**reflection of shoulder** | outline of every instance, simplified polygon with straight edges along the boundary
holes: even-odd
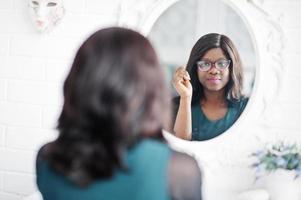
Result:
[[[229,107],[232,107],[236,109],[243,110],[247,104],[249,99],[249,98],[244,96],[242,97],[238,100],[229,100]]]
[[[249,98],[247,97],[242,97],[240,101],[240,108],[243,109],[245,108],[248,102]]]

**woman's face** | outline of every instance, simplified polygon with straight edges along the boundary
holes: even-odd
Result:
[[[204,89],[204,90],[211,91],[219,91],[223,89],[225,87],[229,80],[229,68],[230,62],[224,54],[221,48],[214,48],[209,50],[208,50],[202,58],[200,58],[199,63],[198,61],[197,68],[198,78]],[[206,68],[209,68],[208,72]],[[210,68],[210,64],[211,62],[211,66]]]

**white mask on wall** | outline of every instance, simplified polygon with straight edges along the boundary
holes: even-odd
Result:
[[[62,0],[29,0],[29,9],[32,21],[39,32],[43,33],[45,32],[49,32],[60,22],[64,15],[65,11]]]

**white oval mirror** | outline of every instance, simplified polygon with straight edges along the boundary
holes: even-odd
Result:
[[[233,9],[223,2],[219,0],[208,1],[202,0],[187,0],[183,1],[179,1],[168,8],[158,19],[152,27],[148,36],[153,43],[161,59],[162,64],[167,70],[168,78],[168,82],[171,83],[171,79],[176,69],[180,66],[185,66],[190,75],[193,90],[192,99],[191,110],[187,110],[179,109],[179,100],[175,104],[175,110],[172,118],[176,121],[175,130],[177,136],[183,139],[201,141],[211,139],[219,136],[229,129],[237,120],[244,109],[252,90],[254,83],[256,58],[252,39],[246,25],[242,19]],[[199,71],[196,63],[203,59],[203,65],[207,64],[208,60],[212,60],[216,61],[221,59],[229,61],[229,67],[225,69],[208,68],[208,71]],[[217,46],[223,48],[220,55],[207,54]],[[182,119],[180,114],[189,112],[192,119]],[[185,129],[191,129],[189,138],[185,138]],[[174,97],[179,95],[170,84]],[[243,90],[231,96],[231,92],[241,89]],[[193,126],[185,128],[186,120]],[[196,41],[198,41],[191,54],[197,56],[189,56]],[[225,47],[224,46],[229,44],[232,39],[233,45]],[[235,57],[240,57],[240,61],[235,62]],[[217,94],[223,94],[217,99]],[[245,79],[239,80],[240,75]],[[181,124],[180,131],[176,130]],[[205,38],[198,39],[206,34]],[[236,47],[237,51],[232,51]],[[201,98],[199,94],[203,94]]]

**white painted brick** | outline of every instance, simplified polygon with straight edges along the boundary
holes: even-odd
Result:
[[[0,68],[0,78],[7,78],[1,73],[5,73],[4,72],[7,67],[8,59],[9,61],[9,56],[1,55],[0,56],[1,63]]]
[[[42,195],[39,191],[35,191],[35,192],[29,195],[27,195],[21,200],[43,200]]]
[[[0,126],[0,147],[6,146],[5,145],[5,134],[4,130],[5,130],[4,126]]]
[[[119,6],[121,2],[121,0],[113,0],[109,1],[105,0],[89,0],[88,2],[87,0],[86,12],[89,13],[117,13],[119,8]]]
[[[65,79],[70,70],[72,63],[72,61],[50,61],[46,63],[46,80],[52,81],[56,81],[59,83],[63,83],[63,82]]]
[[[56,127],[57,125],[57,121],[59,116],[61,112],[61,108],[59,107],[48,107],[44,109],[43,108],[43,113],[42,120],[43,118],[42,127],[48,129],[52,129]]]
[[[51,34],[61,36],[70,37],[70,36],[79,38],[80,44],[89,36],[97,30],[104,27],[116,25],[117,23],[117,14],[113,15],[114,14],[100,14],[96,15],[96,14],[93,15],[89,13],[90,14],[66,14],[64,21],[55,29],[55,31]]]
[[[35,164],[36,152],[16,150],[8,150],[3,149],[1,150],[0,151],[0,161],[1,165],[0,166],[0,170],[4,170],[11,171],[20,172],[33,173],[35,170]]]
[[[41,120],[42,113],[41,108],[38,106],[33,106],[29,105],[12,103],[0,102],[0,108],[1,112],[0,117],[0,123],[15,126],[13,125],[19,126],[36,127],[40,127],[42,119]]]
[[[30,20],[29,13],[27,9],[25,12],[3,11],[0,12],[0,25],[1,23],[0,33],[19,33],[17,34],[24,33],[28,33],[32,34],[36,32]]]
[[[64,6],[66,10],[68,13],[71,12],[84,12],[86,4],[86,0],[76,0],[78,1],[70,0],[64,0]]]
[[[23,11],[24,13],[25,9],[27,12],[28,6],[27,8],[28,4],[28,1],[20,0],[13,0],[15,1],[15,5],[14,6],[16,11],[18,12]]]
[[[44,34],[46,35],[40,35],[16,36],[12,38],[11,51],[11,55],[28,56],[34,56],[50,58],[73,59],[74,52],[75,52],[81,43],[78,39],[67,37],[54,37]]]
[[[62,86],[60,85],[40,82],[18,81],[9,81],[8,84],[8,100],[16,102],[20,102],[33,104],[38,105],[60,105],[62,101],[62,94],[61,90]]]
[[[4,175],[4,191],[7,192],[15,193],[17,194],[28,195],[32,193],[37,190],[35,176],[31,175],[22,174],[12,173],[7,173],[5,174]]]
[[[13,1],[11,0],[0,0],[0,13],[1,11],[1,10],[5,9],[9,9],[12,10],[13,8]]]
[[[19,127],[10,127],[7,129],[6,146],[10,148],[14,148],[39,151],[37,150],[44,144],[55,139],[57,137],[57,133],[55,130],[39,129],[35,129]]]
[[[31,80],[45,80],[45,61],[42,59],[31,58],[15,56],[10,56],[6,62],[5,66],[0,66],[0,77],[3,78],[26,79]]]
[[[4,177],[3,173],[0,173],[0,191],[3,190],[3,175]],[[1,199],[1,198],[0,197],[0,199]]]
[[[1,80],[0,78],[0,100],[4,100],[6,97],[6,81],[5,80]]]
[[[9,51],[9,36],[5,35],[0,35],[0,56],[3,56],[8,55]],[[1,27],[0,29],[0,34],[1,32]],[[0,23],[1,25],[1,20]]]
[[[0,193],[0,199],[3,200],[21,200],[21,196],[19,195],[9,193],[1,192]]]
[[[88,25],[89,25],[89,29],[90,27],[92,31],[90,34],[99,29],[112,26],[117,26],[118,18],[118,14],[112,14],[108,13],[96,15],[92,15],[88,12],[89,13],[82,17],[86,20],[90,21]]]
[[[14,65],[10,67],[8,67],[8,63],[11,62],[9,63],[15,62],[9,59],[12,57],[6,56],[0,56],[0,60],[3,61],[0,66],[0,78],[6,79],[9,78],[17,78],[19,73],[19,67],[17,67]]]

